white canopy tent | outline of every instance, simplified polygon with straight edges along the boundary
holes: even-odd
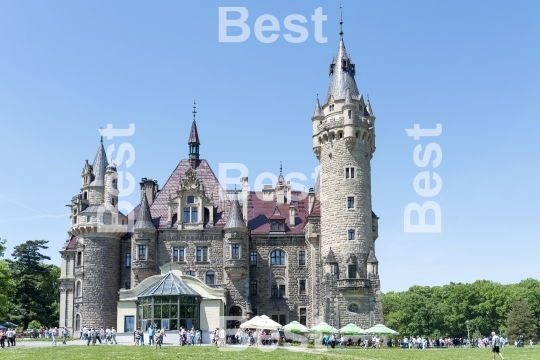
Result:
[[[261,329],[276,330],[281,329],[282,325],[274,321],[267,316],[265,315],[260,315],[262,316],[257,316],[246,322],[240,325],[240,328],[245,329]]]

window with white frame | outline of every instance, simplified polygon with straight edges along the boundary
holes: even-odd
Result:
[[[238,244],[231,244],[231,258],[234,259],[239,259],[240,257],[240,245]]]
[[[196,251],[196,261],[201,262],[207,262],[208,260],[208,247],[206,246],[198,246]]]

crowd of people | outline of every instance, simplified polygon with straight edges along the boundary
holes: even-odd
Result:
[[[7,347],[12,347],[16,346],[16,329],[8,328],[6,330],[0,329],[0,348],[5,348],[7,342]]]
[[[109,328],[109,327],[104,328],[102,327],[88,327],[84,326],[81,332],[80,340],[86,341],[88,347],[92,342],[92,345],[96,345],[97,341],[100,344],[118,344],[116,338],[117,332],[114,327]]]
[[[227,344],[233,344],[253,346],[279,345],[280,341],[280,334],[278,330],[271,331],[273,330],[237,329],[235,335],[227,335],[225,329],[216,328],[214,331],[210,332],[210,338],[212,345],[217,347],[224,346]]]

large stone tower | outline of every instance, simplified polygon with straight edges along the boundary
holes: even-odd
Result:
[[[82,175],[82,185],[80,194],[71,199],[71,224],[69,232],[70,240],[61,252],[63,260],[62,267],[61,287],[67,287],[65,300],[60,303],[61,320],[65,319],[63,326],[67,325],[70,330],[84,326],[116,326],[116,303],[118,299],[118,291],[120,280],[120,239],[127,231],[127,217],[118,211],[118,194],[116,165],[108,163],[102,139],[94,161],[90,166],[86,160]],[[75,318],[75,325],[69,320]]]
[[[318,98],[312,119],[313,131],[313,149],[320,163],[320,181],[319,185],[321,210],[320,250],[324,266],[319,303],[322,319],[335,326],[342,326],[352,321],[364,327],[383,321],[380,302],[380,289],[377,270],[374,244],[377,232],[377,218],[372,211],[371,194],[371,176],[370,161],[375,150],[375,119],[369,101],[365,102],[363,96],[359,93],[355,79],[356,70],[355,65],[347,54],[342,31],[337,54],[330,65],[329,71],[331,78],[325,102],[321,107]]]

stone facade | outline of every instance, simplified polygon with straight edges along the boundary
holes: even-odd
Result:
[[[341,39],[337,56],[330,65],[331,81],[325,103],[321,106],[318,99],[312,119],[313,150],[321,164],[319,178],[309,193],[294,191],[281,174],[275,186],[267,186],[260,192],[249,191],[248,179],[243,177],[240,200],[222,188],[206,160],[199,158],[200,142],[194,118],[188,142],[190,158],[181,160],[161,190],[155,180],[141,179],[141,204],[127,216],[117,211],[116,166],[108,163],[102,143],[93,164],[84,163],[81,193],[72,199],[69,237],[61,252],[62,260],[60,325],[77,332],[83,326],[116,326],[118,290],[133,288],[148,278],[160,273],[160,268],[171,262],[181,266],[183,274],[194,276],[213,289],[222,289],[226,292],[225,314],[249,318],[256,314],[265,314],[280,322],[300,321],[309,327],[324,321],[336,327],[354,323],[364,328],[383,322],[375,244],[378,234],[378,219],[372,211],[370,162],[375,150],[375,119],[369,102],[359,93],[354,79],[355,69]]]

